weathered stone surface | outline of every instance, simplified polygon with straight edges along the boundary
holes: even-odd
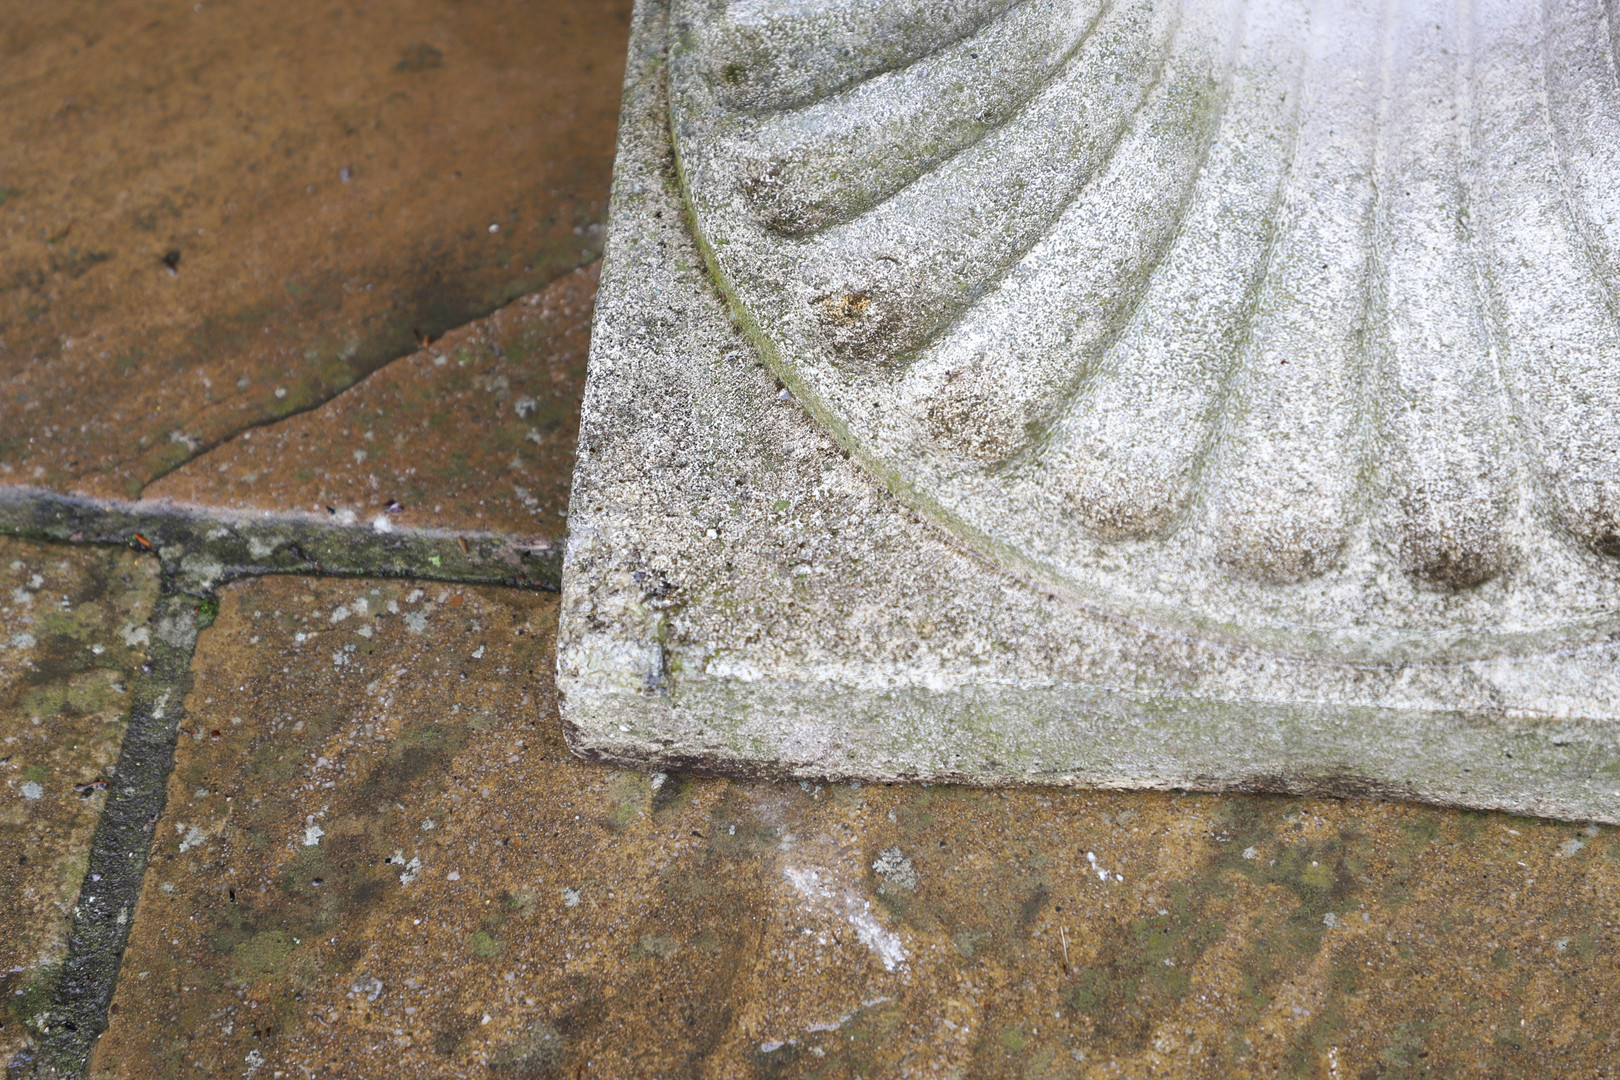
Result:
[[[1277,798],[739,781],[603,769],[571,757],[560,739],[549,676],[556,600],[507,590],[282,579],[232,585],[200,643],[185,732],[111,1022],[92,1069],[95,1077],[302,1076],[1112,1077],[1602,1075],[1617,1048],[1620,839],[1612,829],[1382,803]]]
[[[159,825],[109,1030],[98,1046],[95,1072],[134,1076],[175,1075],[239,1073],[265,1054],[326,1030],[321,1023],[348,1016],[363,1027],[369,1002],[347,995],[375,969],[393,979],[392,961],[420,944],[440,943],[465,965],[466,938],[488,912],[466,902],[502,869],[509,839],[518,849],[531,838],[509,819],[531,781],[539,718],[548,712],[555,601],[542,595],[398,582],[336,582],[270,577],[225,588],[218,619],[200,640],[164,816]],[[439,895],[471,925],[448,930],[423,917],[430,897]],[[451,996],[430,1012],[436,1024],[463,1025],[473,1005]],[[360,1046],[329,1046],[352,1076],[367,1058]]]
[[[88,846],[110,782],[124,729],[130,675],[145,655],[148,617],[157,593],[156,560],[108,549],[85,551],[0,538],[0,867],[0,1045],[0,1063],[27,1056],[37,1033],[32,1027],[50,996],[56,969],[65,952],[69,919],[84,873]]]
[[[1117,615],[1243,644],[1289,646],[1320,658],[1455,659],[1457,634],[1510,650],[1610,617],[1620,597],[1620,384],[1611,375],[1620,333],[1614,300],[1620,257],[1620,115],[1607,14],[1599,2],[1311,5],[1290,0],[1036,0],[956,31],[947,45],[907,64],[879,64],[859,31],[881,42],[905,9],[824,7],[855,22],[813,102],[727,108],[738,75],[811,50],[833,33],[795,8],[766,9],[676,0],[670,60],[671,114],[683,191],[712,270],[762,354],[837,439],[912,505],[990,560]]]
[[[970,45],[858,82],[862,51],[850,45],[844,90],[790,111],[731,107],[726,50],[741,41],[780,58],[819,33],[775,13],[698,3],[645,4],[636,22],[564,574],[560,686],[575,748],[606,760],[827,777],[1378,793],[1565,817],[1620,820],[1620,570],[1600,537],[1614,439],[1585,440],[1561,458],[1545,435],[1562,423],[1608,431],[1610,379],[1586,362],[1611,323],[1518,311],[1523,282],[1499,280],[1506,383],[1564,380],[1511,448],[1473,421],[1507,400],[1463,370],[1478,356],[1445,350],[1457,263],[1440,259],[1433,284],[1357,298],[1354,312],[1312,290],[1422,269],[1423,193],[1460,170],[1455,128],[1420,110],[1384,121],[1361,70],[1369,34],[1395,42],[1389,87],[1401,102],[1455,67],[1452,8],[1432,26],[1397,4],[1394,24],[1309,36],[1279,4],[1189,4],[1112,4],[1061,63],[1049,55],[1065,4],[1026,5],[975,33],[1021,26],[1029,65],[1063,68],[982,135],[844,211],[793,183],[885,183],[888,156],[848,167],[821,142],[838,136],[863,153],[904,103],[999,92]],[[1114,296],[1087,342],[1160,358],[1115,387],[1132,408],[1191,391],[1185,366],[1205,354],[1176,344],[1208,317],[1278,330],[1266,348],[1211,346],[1211,371],[1243,367],[1196,459],[1256,464],[1228,489],[1218,468],[1165,535],[1077,521],[1031,464],[1059,435],[1019,418],[1006,453],[977,454],[973,424],[1033,393],[1066,418],[1112,366],[1069,355],[1053,320],[1101,311],[1090,289]],[[1592,4],[1531,26],[1529,9],[1483,6],[1476,29],[1478,168],[1510,169],[1513,148],[1497,145],[1520,79],[1564,79],[1554,125],[1571,123],[1587,71],[1571,58],[1601,23]],[[1272,270],[1327,275],[1298,294],[1280,277],[1255,284],[1257,314],[1200,281],[1230,283],[1200,240],[1238,242],[1217,209],[1282,190]],[[1294,180],[1256,178],[1267,152],[1225,144],[1295,131],[1275,92],[1295,71],[1320,91],[1303,114]],[[1201,514],[1229,495],[1221,525],[1252,529],[1259,557],[1310,562],[1311,573],[1236,573]],[[1546,195],[1541,173],[1493,186],[1482,258],[1513,261],[1517,232],[1500,200]],[[1436,174],[1405,173],[1376,200],[1340,153],[1361,152],[1384,145],[1381,169],[1412,168],[1432,149]],[[962,416],[925,431],[923,373],[962,390]],[[1124,95],[1101,114],[1065,112],[1059,93]],[[1548,286],[1587,297],[1595,278],[1578,266]],[[1313,562],[1317,524],[1355,535]],[[1405,401],[1416,428],[1401,434],[1375,417]],[[1524,58],[1543,43],[1564,70],[1538,76]],[[1511,510],[1474,515],[1495,497],[1496,479],[1511,478]],[[1451,537],[1411,566],[1427,522]],[[809,216],[779,221],[758,202],[781,197]],[[1345,202],[1318,188],[1341,175],[1365,196]],[[1128,424],[1150,441],[1182,429],[1137,417]],[[1457,480],[1450,496],[1415,479],[1408,466]],[[1107,479],[1080,464],[1049,480]],[[1366,5],[1348,5],[1331,18],[1357,22]],[[1304,41],[1336,43],[1314,59]]]
[[[287,2],[269,6],[147,0],[114,6],[78,0],[10,11],[0,35],[0,288],[0,483],[28,483],[120,499],[235,433],[308,409],[387,362],[598,257],[628,3],[579,0],[470,4],[431,0],[384,4]]]
[[[542,291],[450,332],[415,354],[392,363],[319,408],[240,435],[148,486],[145,497],[209,506],[328,513],[335,519],[373,521],[381,514],[397,528],[452,528],[560,540],[563,532],[598,268],[594,264],[567,274]]]

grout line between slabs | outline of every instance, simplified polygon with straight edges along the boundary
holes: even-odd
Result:
[[[151,638],[146,661],[131,684],[131,702],[124,738],[107,797],[92,840],[86,872],[73,913],[67,954],[53,990],[50,1004],[36,1031],[40,1037],[32,1075],[40,1080],[66,1080],[85,1076],[95,1043],[108,1024],[109,1009],[148,862],[153,837],[165,803],[167,781],[173,765],[176,733],[191,680],[190,665],[199,632],[211,619],[201,598],[171,591],[166,581],[149,621]]]
[[[560,587],[562,543],[550,538],[521,538],[480,532],[399,527],[384,514],[371,524],[345,524],[311,514],[240,512],[179,505],[163,501],[126,502],[83,498],[39,489],[0,487],[0,534],[45,541],[119,545],[155,553],[178,590],[206,596],[220,585],[240,577],[285,573],[343,576],[408,577],[468,584],[495,584],[555,591]]]
[[[146,661],[133,679],[125,734],[72,916],[67,955],[38,1030],[34,1056],[7,1064],[7,1077],[66,1080],[85,1077],[97,1038],[103,1034],[174,759],[176,734],[191,681],[191,663],[198,636],[214,619],[217,587],[237,579],[272,574],[362,577],[404,577],[463,584],[487,584],[550,591],[560,588],[562,543],[546,538],[525,539],[482,533],[396,527],[386,516],[368,525],[344,524],[309,514],[232,512],[153,501],[126,502],[85,498],[34,488],[0,487],[0,534],[50,543],[118,545],[153,554],[160,562],[163,584],[149,620],[150,640]]]

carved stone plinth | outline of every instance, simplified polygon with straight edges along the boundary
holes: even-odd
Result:
[[[1620,818],[1620,95],[1613,32],[1600,0],[1291,3],[1256,0],[648,1],[637,12],[565,571],[560,681],[575,749],[614,761],[812,776],[1368,792],[1577,818]]]

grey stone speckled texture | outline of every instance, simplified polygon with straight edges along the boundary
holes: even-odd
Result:
[[[1603,320],[1528,308],[1522,270],[1534,243],[1547,282],[1606,303],[1600,259],[1559,279],[1559,229],[1579,226],[1565,203],[1532,220],[1542,180],[1486,183],[1513,155],[1495,140],[1562,139],[1566,191],[1595,169],[1603,112],[1562,107],[1538,130],[1511,119],[1549,78],[1560,103],[1592,95],[1580,50],[1608,40],[1598,6],[1574,2],[1545,24],[1511,6],[1481,5],[1468,27],[1449,5],[1343,5],[1119,3],[955,6],[956,31],[923,58],[875,58],[852,46],[815,87],[781,75],[782,101],[754,73],[822,40],[765,5],[641,4],[636,18],[564,573],[558,680],[575,751],[611,761],[804,776],[1377,793],[1562,817],[1620,820],[1620,668],[1612,641],[1620,582],[1607,537],[1608,448],[1558,431],[1604,417]],[[1152,468],[1052,466],[1049,452],[1088,454],[1106,442]],[[1093,327],[1054,326],[1053,311],[1097,312]],[[871,119],[864,136],[839,116],[846,105]],[[1595,211],[1584,253],[1606,251]],[[986,77],[983,41],[1007,60]],[[1020,413],[1033,393],[1056,412]],[[1440,104],[1412,88],[1444,85]]]

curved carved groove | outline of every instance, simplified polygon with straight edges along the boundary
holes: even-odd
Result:
[[[1034,486],[1054,493],[1061,511],[1086,531],[1108,540],[1144,540],[1167,535],[1182,515],[1213,432],[1219,402],[1233,369],[1232,355],[1254,305],[1254,294],[1277,237],[1272,222],[1293,157],[1293,123],[1308,65],[1296,45],[1310,20],[1302,3],[1285,6],[1274,18],[1252,22],[1238,64],[1228,113],[1176,245],[1126,330],[1054,426],[1035,473]]]
[[[879,369],[911,354],[970,305],[1055,226],[1062,213],[1108,159],[1141,103],[1158,83],[1179,10],[1176,0],[1121,0],[1082,47],[1076,61],[1006,124],[980,142],[971,158],[958,156],[858,219],[827,230],[795,248],[794,255],[822,296],[866,296],[870,301],[854,320],[817,307],[823,339],[854,369]],[[1049,143],[1052,153],[1045,162],[1032,162],[1019,149],[1034,137]]]
[[[872,77],[914,62],[968,36],[1018,4],[1019,0],[841,0],[801,3],[790,0],[689,0],[680,27],[692,33],[699,76],[713,83],[722,105],[757,112],[801,107]]]
[[[1464,183],[1464,126],[1457,121],[1466,84],[1458,11],[1454,0],[1416,0],[1397,9],[1394,32],[1399,43],[1381,149],[1379,252],[1382,273],[1375,280],[1375,308],[1382,324],[1372,329],[1384,355],[1378,386],[1378,422],[1386,439],[1394,512],[1387,528],[1406,568],[1424,580],[1454,588],[1472,587],[1503,572],[1514,554],[1503,527],[1514,500],[1514,453],[1473,256]]]
[[[814,3],[774,0],[690,0],[679,27],[693,36],[698,75],[714,84],[719,100],[729,108],[760,111],[796,108],[933,53],[973,33],[1013,7],[1019,0],[888,0],[876,4],[866,0],[824,0]]]
[[[1363,325],[1371,235],[1373,147],[1383,84],[1381,18],[1359,3],[1334,4],[1315,65],[1314,97],[1300,127],[1295,183],[1287,195],[1278,250],[1262,288],[1241,373],[1229,403],[1223,453],[1205,482],[1218,557],[1237,573],[1263,581],[1288,584],[1319,575],[1334,567],[1347,537],[1360,482],[1359,430],[1365,380]]]
[[[677,0],[685,30],[671,55],[671,120],[682,182],[706,259],[757,343],[838,440],[904,499],[986,557],[1049,588],[1129,617],[1344,656],[1450,657],[1457,641],[1486,652],[1535,640],[1575,640],[1620,611],[1620,74],[1615,65],[1615,0],[1032,0],[1020,6],[964,0],[941,9],[950,26],[903,59],[892,36],[923,4],[855,9],[854,0],[786,5]],[[738,90],[715,65],[748,20],[762,81]],[[851,19],[872,30],[872,48],[850,46]],[[834,57],[828,72],[798,71],[809,55]],[[761,103],[795,102],[794,111],[761,116]]]
[[[1491,277],[1502,312],[1511,370],[1555,510],[1570,532],[1597,553],[1620,556],[1620,447],[1612,433],[1613,418],[1620,415],[1620,328],[1610,296],[1599,281],[1560,186],[1550,122],[1543,105],[1542,25],[1535,7],[1506,0],[1483,0],[1478,9],[1480,20],[1498,32],[1480,40],[1477,62],[1482,233],[1490,250]]]
[[[842,93],[789,113],[765,118],[738,137],[737,166],[742,184],[764,225],[782,234],[801,235],[847,220],[877,204],[996,128],[1043,86],[1095,27],[1101,0],[1030,0],[976,34],[908,67],[889,71]],[[979,57],[994,55],[1000,61],[987,71]]]
[[[1221,119],[1239,14],[1228,0],[1187,4],[1171,63],[1108,160],[1046,236],[1026,253],[1014,274],[989,291],[912,368],[893,391],[901,413],[939,444],[951,446],[967,460],[992,464],[1017,453],[1071,396],[1075,386],[1095,365],[1099,352],[1119,333],[1175,238],[1182,215]]]
[[[1620,81],[1603,6],[1595,0],[1568,0],[1566,9],[1543,19],[1547,102],[1562,173],[1576,225],[1610,295],[1620,301],[1620,186],[1615,179],[1620,173]]]

